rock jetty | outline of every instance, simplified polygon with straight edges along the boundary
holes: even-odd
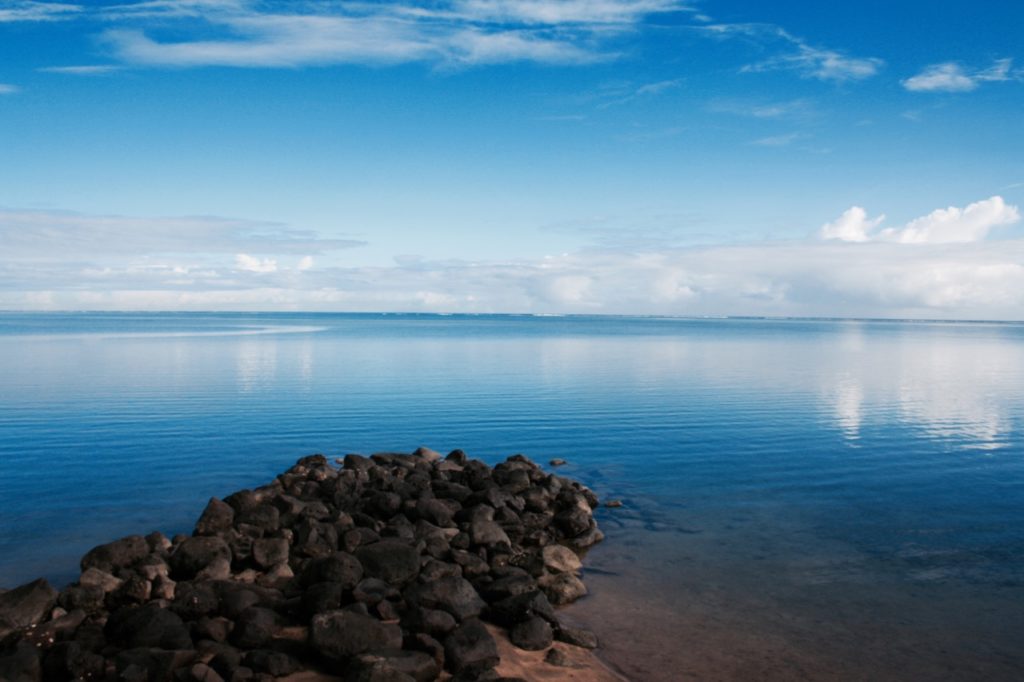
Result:
[[[515,647],[538,652],[550,649],[554,640],[591,649],[598,644],[591,633],[561,625],[555,609],[587,593],[580,576],[580,553],[603,538],[592,516],[598,498],[580,483],[547,472],[520,454],[492,467],[457,450],[445,456],[423,447],[410,454],[346,455],[336,468],[322,454],[304,457],[269,485],[210,500],[190,536],[133,535],[96,547],[81,558],[81,578],[59,592],[41,579],[0,594],[0,681],[81,680],[137,682],[266,682],[308,670],[356,682],[424,682],[437,679],[500,680],[498,647],[485,622],[504,628]]]

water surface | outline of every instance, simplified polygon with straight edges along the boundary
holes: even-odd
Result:
[[[75,578],[77,558],[95,544],[136,531],[188,531],[208,497],[264,482],[303,454],[460,447],[492,463],[519,451],[542,461],[557,457],[571,461],[565,471],[626,506],[599,512],[609,540],[587,556],[590,596],[568,612],[600,632],[607,660],[636,679],[1020,679],[1024,674],[1024,326],[1007,324],[492,316],[159,314],[5,314],[0,316],[0,585],[9,587],[42,574],[59,583]]]

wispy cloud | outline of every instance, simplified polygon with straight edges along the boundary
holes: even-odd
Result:
[[[796,132],[791,133],[769,136],[755,140],[750,143],[757,146],[772,147],[778,147],[787,146],[794,142],[806,136],[802,133]]]
[[[0,23],[11,22],[31,22],[60,20],[69,18],[83,10],[82,5],[48,2],[42,2],[31,0],[5,0],[0,10]]]
[[[906,90],[916,92],[967,92],[975,90],[984,82],[998,82],[1020,78],[1021,73],[1011,73],[1012,59],[998,59],[989,67],[981,70],[967,68],[956,62],[947,62],[928,66],[921,73],[900,82]]]
[[[72,65],[70,66],[60,66],[42,67],[36,70],[47,73],[75,75],[100,75],[120,71],[123,67],[115,65]]]
[[[325,3],[259,3],[240,0],[151,1],[106,8],[103,16],[123,24],[104,33],[104,39],[118,57],[127,63],[175,67],[218,66],[251,67],[290,67],[344,63],[400,63],[421,61],[450,65],[467,65],[522,61],[563,64],[585,63],[616,57],[616,50],[608,48],[612,38],[640,24],[648,15],[686,9],[678,0],[520,0],[453,0],[421,4],[353,2]],[[162,40],[148,24],[131,25],[153,19],[203,22],[204,39]]]
[[[14,94],[20,91],[20,87],[10,84],[0,83],[0,95],[5,95]]]
[[[363,242],[350,239],[324,238],[311,231],[296,229],[277,223],[202,216],[162,218],[92,215],[71,212],[0,210],[0,241],[4,244],[3,257],[38,260],[76,258],[113,258],[173,254],[234,253],[281,254],[307,254],[361,246]]]
[[[707,35],[721,38],[742,37],[762,45],[776,45],[780,47],[779,53],[766,59],[743,66],[740,71],[749,73],[785,70],[793,71],[805,78],[837,82],[867,79],[877,74],[884,65],[884,61],[874,57],[852,57],[838,50],[818,47],[776,25],[757,23],[713,23],[695,28]]]
[[[954,207],[939,209],[913,220],[901,227],[878,229],[885,221],[884,215],[869,219],[866,210],[858,206],[851,207],[836,220],[823,225],[819,233],[822,238],[850,242],[882,241],[910,244],[970,243],[984,240],[993,228],[1018,222],[1021,217],[1018,207],[1007,204],[1001,196],[994,196],[988,199],[973,203],[964,208]]]

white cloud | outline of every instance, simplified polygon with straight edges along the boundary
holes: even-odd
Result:
[[[857,206],[853,206],[845,211],[837,220],[823,225],[820,231],[822,239],[835,239],[848,242],[864,242],[869,240],[869,233],[873,230],[885,219],[884,215],[874,219],[868,219],[865,209]]]
[[[50,2],[40,2],[32,0],[5,0],[4,6],[0,8],[0,23],[11,22],[51,21],[69,18],[83,9],[80,5]]]
[[[764,137],[753,141],[751,144],[758,146],[777,147],[787,146],[793,142],[805,136],[797,131],[791,133]]]
[[[73,65],[71,66],[62,66],[44,67],[37,69],[39,72],[62,74],[77,75],[98,75],[120,71],[122,67],[114,65]]]
[[[252,250],[234,233],[215,235],[213,253],[196,248],[177,256],[164,237],[134,242],[129,249],[89,248],[90,236],[106,245],[129,236],[128,231],[75,236],[74,231],[60,226],[41,242],[12,241],[17,231],[0,234],[0,242],[16,247],[0,254],[0,309],[101,309],[105,308],[498,312],[705,315],[780,315],[1024,319],[1024,239],[983,240],[991,227],[1018,219],[1018,211],[995,197],[963,208],[938,210],[898,228],[881,229],[881,220],[854,208],[823,228],[824,240],[686,247],[652,243],[609,246],[539,259],[435,262],[416,257],[400,258],[387,267],[318,265],[304,270],[312,244],[278,239],[278,250]],[[187,240],[198,240],[201,232],[192,229]],[[239,245],[230,255],[223,251],[227,244]],[[974,241],[951,241],[966,234]],[[79,215],[75,226],[90,224]]]
[[[971,242],[984,239],[993,227],[1015,223],[1021,219],[1017,206],[1007,205],[1001,196],[994,196],[989,199],[973,203],[963,209],[956,207],[938,209],[927,215],[913,220],[902,229],[886,231],[883,236],[904,243],[938,243]]]
[[[0,210],[0,241],[3,245],[3,255],[10,258],[37,259],[74,257],[79,258],[118,258],[171,253],[219,253],[304,254],[362,246],[363,242],[349,239],[325,238],[315,233],[275,223],[206,216],[162,217],[158,218],[108,215],[93,215],[56,211]]]
[[[480,21],[503,22],[518,22],[549,25],[566,24],[626,24],[635,22],[649,14],[687,10],[686,6],[674,0],[461,0],[454,3],[454,12],[464,17]]]
[[[782,47],[779,54],[764,60],[744,66],[740,72],[762,72],[782,70],[791,70],[806,78],[837,82],[866,79],[877,74],[884,65],[884,60],[872,57],[851,57],[837,50],[817,47],[773,24],[750,23],[716,23],[695,28],[705,34],[721,38],[742,37],[769,45],[773,43]]]
[[[298,270],[302,271],[311,270],[314,266],[314,258],[308,255],[301,258],[297,266]]]
[[[921,73],[900,82],[906,90],[917,92],[967,92],[977,89],[981,83],[992,81],[1007,81],[1014,77],[1011,73],[1012,59],[1001,59],[996,61],[989,68],[981,70],[970,70],[955,62],[948,62],[928,66]]]
[[[912,248],[896,242],[875,242],[856,245],[835,241],[786,242],[676,249],[638,253],[603,251],[579,252],[536,261],[445,263],[423,261],[386,267],[322,268],[306,272],[302,278],[255,258],[221,277],[206,277],[196,268],[183,277],[166,268],[130,273],[115,271],[99,277],[69,279],[67,272],[26,268],[19,273],[0,261],[0,279],[8,283],[0,292],[1,308],[32,308],[45,304],[54,308],[277,309],[376,311],[429,311],[707,315],[802,315],[1024,319],[1024,239],[962,244],[924,244]],[[194,286],[183,282],[184,277],[196,279]]]
[[[0,83],[0,95],[14,94],[20,91],[20,87],[13,85]]]
[[[277,261],[269,258],[261,259],[245,254],[237,254],[235,258],[235,264],[237,269],[249,272],[260,273],[272,273],[277,271]]]
[[[939,209],[911,221],[902,227],[875,230],[884,220],[884,215],[874,219],[868,219],[865,209],[855,206],[845,211],[838,220],[822,225],[819,234],[824,239],[852,242],[887,241],[908,244],[933,244],[977,242],[987,237],[992,228],[1020,221],[1020,212],[1016,206],[1006,204],[1002,197],[994,196],[988,199],[972,203],[965,208],[951,207]]]
[[[399,63],[423,61],[454,65],[528,61],[547,63],[582,63],[613,57],[616,53],[605,48],[609,39],[638,24],[649,14],[684,9],[677,0],[525,0],[517,3],[505,0],[451,0],[423,5],[383,3],[259,4],[236,0],[192,0],[188,2],[153,1],[107,8],[105,16],[125,23],[154,18],[200,20],[207,24],[209,38],[173,42],[156,40],[143,26],[108,30],[103,37],[120,59],[132,63],[163,66],[289,67],[343,63]]]

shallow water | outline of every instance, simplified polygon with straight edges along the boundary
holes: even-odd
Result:
[[[303,454],[460,447],[492,463],[512,453],[571,461],[564,471],[626,506],[599,512],[609,540],[588,555],[589,597],[568,611],[600,632],[607,660],[636,679],[1021,679],[1024,668],[1024,326],[1003,324],[383,315],[31,314],[0,314],[0,585],[11,586],[41,574],[61,583],[75,578],[77,558],[93,545],[121,535],[157,528],[169,533],[188,530],[208,497],[264,482]]]

